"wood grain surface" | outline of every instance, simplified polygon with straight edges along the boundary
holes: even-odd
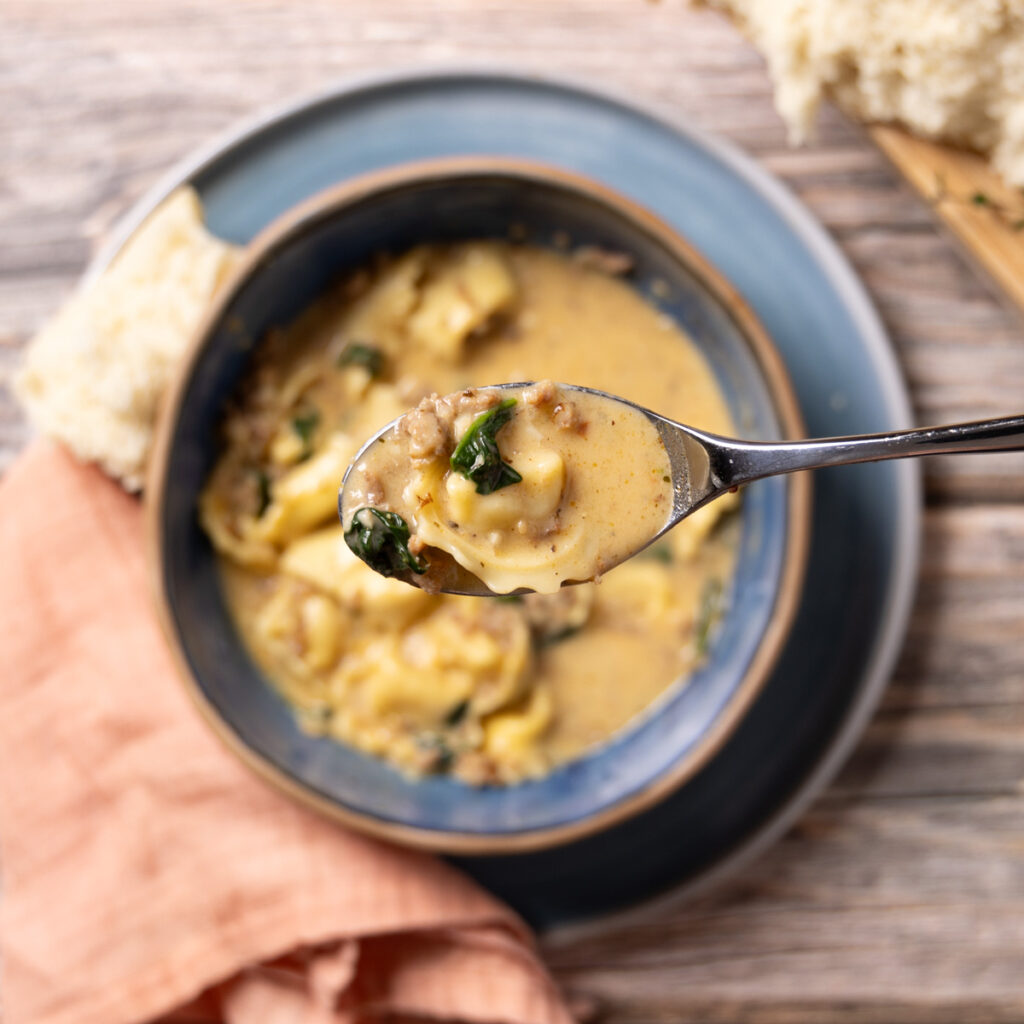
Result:
[[[796,192],[831,232],[864,279],[890,330],[922,424],[1020,412],[1024,403],[1024,327],[937,227],[930,209],[903,183],[861,128],[826,110],[817,142],[803,150],[788,149],[760,57],[723,20],[675,1],[652,5],[635,0],[152,0],[148,1],[0,0],[0,374],[9,372],[23,343],[72,288],[96,240],[169,164],[247,114],[355,72],[463,61],[566,73],[618,88],[627,98],[656,101],[686,121],[733,139]],[[563,985],[615,1021],[911,1022],[1024,1021],[1024,454],[930,461],[922,579],[908,641],[883,706],[849,765],[796,829],[738,878],[688,908],[548,949],[549,962]],[[8,392],[0,392],[0,460],[10,462],[28,435]]]
[[[915,137],[893,125],[877,125],[869,129],[872,138],[924,200],[929,203],[982,271],[990,275],[998,287],[1024,312],[1024,191],[1009,186],[981,155]]]

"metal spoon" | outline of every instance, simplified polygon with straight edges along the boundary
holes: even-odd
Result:
[[[662,529],[628,557],[636,554],[696,510],[730,490],[762,478],[818,468],[925,455],[1024,450],[1024,415],[889,433],[779,442],[756,442],[723,437],[684,425],[622,398],[590,388],[561,384],[562,389],[584,392],[612,403],[631,406],[646,415],[658,430],[670,461],[673,490],[673,512]],[[493,593],[469,572],[458,567],[441,585],[442,592],[487,596]],[[362,460],[370,448],[395,425],[391,423],[366,443],[356,456],[353,465]],[[339,493],[339,515],[346,521],[345,486],[351,474],[347,472]],[[520,389],[523,383],[496,385],[493,390]],[[419,578],[411,573],[400,577],[415,585]]]

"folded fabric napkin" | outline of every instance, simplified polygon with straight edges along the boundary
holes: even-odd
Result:
[[[0,927],[4,1024],[129,1024],[173,1013],[173,1019],[248,1024],[342,1024],[380,1014],[525,1024],[569,1024],[570,1015],[538,959],[528,931],[514,914],[444,862],[351,833],[308,812],[266,786],[224,750],[202,722],[177,679],[151,608],[144,556],[140,506],[94,468],[80,465],[60,449],[39,441],[0,480],[0,863],[4,872]]]

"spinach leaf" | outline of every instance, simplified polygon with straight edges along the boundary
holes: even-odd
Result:
[[[317,704],[300,710],[299,717],[305,726],[318,733],[326,730],[333,716],[333,708],[325,704]]]
[[[346,346],[337,359],[337,366],[341,367],[350,366],[361,366],[366,368],[372,378],[376,378],[381,375],[384,365],[384,356],[381,350],[371,345],[358,342],[352,342]]]
[[[430,752],[433,756],[432,761],[427,770],[437,773],[444,773],[450,771],[455,759],[455,753],[442,736],[430,733],[423,733],[416,738],[417,744],[424,750]]]
[[[512,466],[503,461],[496,440],[497,433],[512,417],[516,400],[510,397],[498,405],[476,417],[458,444],[450,458],[451,468],[476,484],[476,493],[489,494],[504,487],[520,482],[523,478]]]
[[[712,628],[720,616],[721,612],[722,592],[722,582],[717,579],[711,579],[705,586],[701,596],[697,619],[695,627],[695,645],[698,655],[703,656],[708,652]]]
[[[504,603],[519,604],[523,604],[523,597],[522,595],[511,593],[513,594],[500,594],[495,596],[494,600]]]
[[[666,543],[662,543],[653,545],[645,549],[638,557],[647,558],[658,562],[665,565],[670,565],[673,561],[673,554],[670,546]]]
[[[568,625],[563,628],[550,632],[546,632],[534,630],[532,637],[535,650],[540,651],[566,640],[578,633],[583,625]]]
[[[392,577],[408,570],[421,575],[427,571],[427,563],[413,555],[408,548],[410,534],[408,526],[403,518],[395,513],[370,507],[363,507],[356,511],[344,536],[346,543],[355,554],[374,570],[386,577]]]
[[[301,440],[303,444],[303,450],[299,460],[306,460],[312,453],[312,440],[320,421],[320,412],[315,408],[305,413],[295,415],[291,421],[291,427]]]
[[[454,727],[460,724],[467,714],[470,704],[468,697],[457,703],[448,713],[443,720],[446,727]]]
[[[271,501],[271,485],[269,475],[262,469],[256,470],[256,479],[258,492],[256,518],[261,518]]]
[[[438,773],[445,773],[451,770],[455,757],[454,752],[440,739],[436,742],[437,758],[433,769]]]

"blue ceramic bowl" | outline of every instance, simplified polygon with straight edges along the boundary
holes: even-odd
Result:
[[[158,608],[185,681],[216,730],[240,756],[279,786],[354,827],[407,844],[458,853],[508,853],[564,843],[625,820],[678,787],[711,758],[740,719],[767,677],[793,619],[803,575],[809,529],[810,489],[805,477],[769,479],[747,487],[742,507],[741,545],[731,601],[704,665],[682,686],[673,687],[637,720],[600,747],[539,780],[504,788],[475,789],[441,776],[411,782],[382,761],[298,728],[286,703],[263,678],[240,642],[222,599],[213,551],[197,522],[197,498],[215,458],[219,421],[256,345],[270,327],[287,325],[338,279],[382,251],[399,252],[419,242],[507,236],[512,224],[525,228],[529,242],[552,245],[557,234],[634,256],[633,284],[681,325],[706,354],[745,437],[771,439],[802,434],[797,403],[775,348],[737,294],[678,234],[634,203],[576,174],[530,163],[474,157],[408,165],[339,185],[282,217],[253,241],[247,258],[198,333],[160,422],[146,497]]]

